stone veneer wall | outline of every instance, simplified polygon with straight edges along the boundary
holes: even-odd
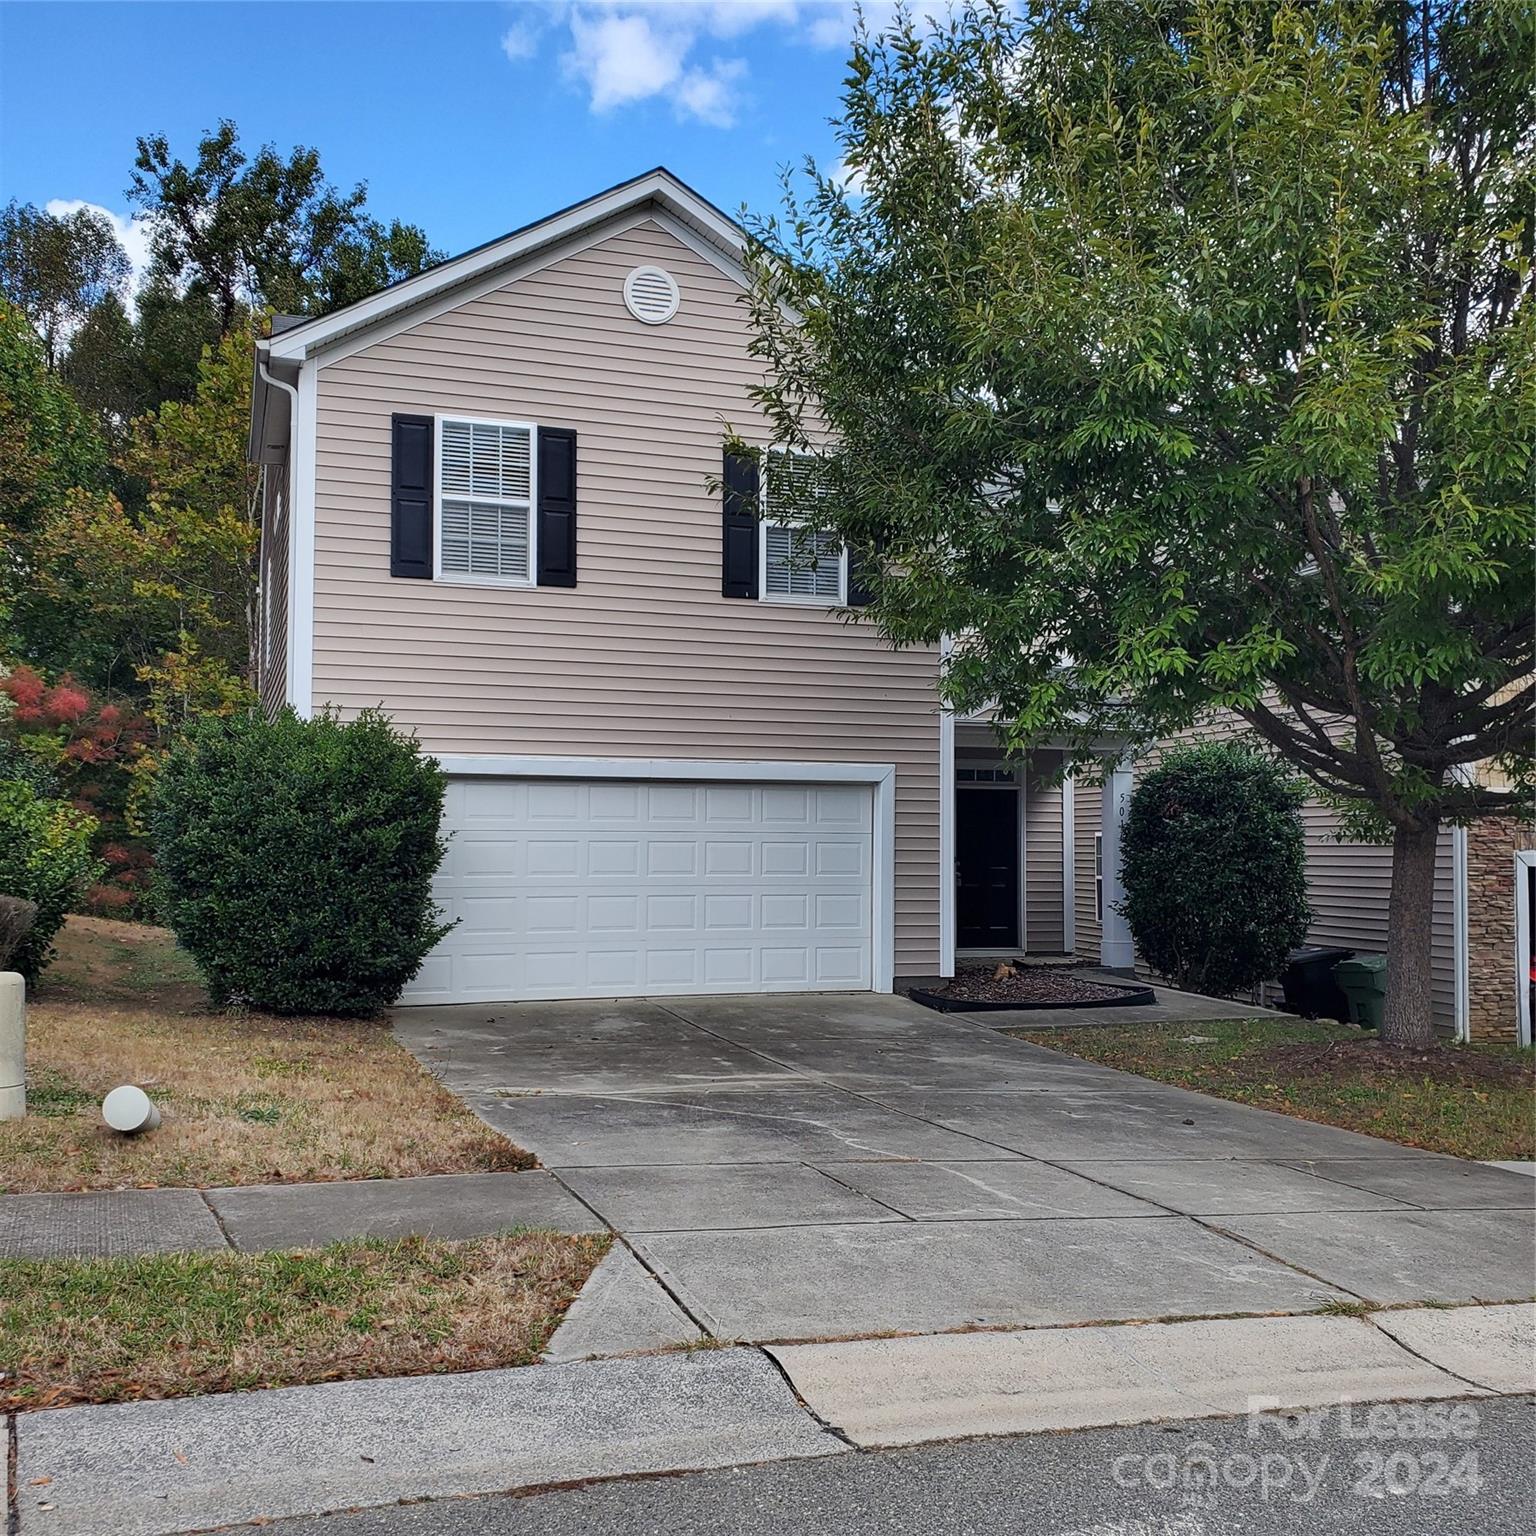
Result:
[[[1516,961],[1514,851],[1536,847],[1536,827],[1510,818],[1487,818],[1470,826],[1467,831],[1468,993],[1469,1032],[1474,1040],[1514,1040],[1517,1030],[1515,965]]]

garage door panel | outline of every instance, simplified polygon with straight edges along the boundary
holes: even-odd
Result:
[[[679,784],[484,779],[450,781],[445,799],[445,829],[453,834],[434,888],[440,906],[460,923],[430,957],[403,999],[408,1002],[480,1001],[744,990],[866,989],[871,986],[872,795],[865,786]]]

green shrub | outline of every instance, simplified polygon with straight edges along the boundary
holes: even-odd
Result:
[[[0,783],[20,783],[27,787],[39,798],[56,799],[59,795],[59,788],[54,777],[45,764],[7,736],[0,734]]]
[[[1122,836],[1123,909],[1140,952],[1149,966],[1181,988],[1225,996],[1277,976],[1290,950],[1303,942],[1312,919],[1306,896],[1304,835],[1298,812],[1304,793],[1273,760],[1236,743],[1215,743],[1171,751],[1135,787]]]
[[[95,820],[63,802],[38,795],[29,784],[15,779],[0,782],[0,893],[36,904],[35,921],[11,957],[10,964],[31,984],[52,958],[52,942],[67,915],[102,868],[90,850]]]
[[[445,786],[439,766],[375,712],[347,724],[325,715],[305,722],[289,711],[271,721],[250,715],[206,719],[166,758],[149,804],[161,914],[198,965],[215,1003],[245,1003],[278,1013],[366,1015],[393,1001],[447,929],[431,899],[430,884],[444,851],[437,835]]]

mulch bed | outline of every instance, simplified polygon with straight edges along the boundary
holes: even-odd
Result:
[[[967,1005],[993,1009],[1107,1006],[1152,1001],[1151,989],[1138,985],[1116,986],[1083,978],[1061,968],[1024,965],[1011,974],[995,979],[995,967],[961,969],[953,979],[930,991],[913,990],[912,999],[942,1010],[963,1011]]]
[[[1397,1048],[1372,1040],[1277,1045],[1253,1056],[1247,1065],[1260,1077],[1279,1072],[1290,1078],[1334,1079],[1357,1074],[1388,1080],[1428,1080],[1445,1084],[1468,1084],[1473,1086],[1536,1085],[1536,1061],[1526,1057],[1440,1045],[1422,1049]]]
[[[1000,980],[992,980],[993,971],[984,969],[962,970],[946,985],[935,990],[944,996],[975,1001],[1048,1003],[1069,1006],[1074,1003],[1122,996],[1135,989],[1110,986],[1051,968],[1026,967]]]

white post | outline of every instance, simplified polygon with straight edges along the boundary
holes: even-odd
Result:
[[[1063,951],[1070,956],[1076,953],[1075,907],[1076,901],[1075,791],[1075,779],[1067,776],[1062,786],[1063,890],[1062,894],[1063,930]]]
[[[939,824],[938,832],[939,886],[939,929],[938,974],[947,978],[955,975],[956,933],[956,891],[955,836],[956,811],[955,716],[951,709],[941,708],[939,718]],[[940,677],[952,651],[952,638],[945,634],[940,641]]]
[[[25,1117],[26,1108],[25,1069],[25,984],[20,974],[13,972],[0,972],[0,1121]]]
[[[1126,971],[1134,970],[1134,946],[1127,920],[1117,909],[1124,895],[1121,877],[1121,829],[1132,789],[1132,772],[1129,762],[1118,762],[1105,776],[1101,806],[1102,864],[1103,872],[1103,906],[1099,962],[1104,968]]]

